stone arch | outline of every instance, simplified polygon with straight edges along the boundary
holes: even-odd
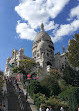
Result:
[[[47,61],[47,65],[48,65],[52,66],[51,62]]]

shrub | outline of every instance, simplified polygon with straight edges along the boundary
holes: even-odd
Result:
[[[33,98],[34,100],[34,104],[37,106],[38,110],[41,104],[43,111],[45,108],[47,99],[45,95],[41,93],[36,93],[38,94],[34,94]]]
[[[42,93],[43,93],[47,96],[49,97],[53,95],[57,95],[61,92],[60,88],[58,84],[58,81],[55,81],[52,77],[48,76],[42,80],[40,84],[41,84],[43,91],[42,89]]]
[[[31,80],[31,81],[28,86],[28,91],[30,94],[32,98],[33,94],[36,94],[40,92],[41,88],[40,83],[36,80]]]
[[[69,66],[65,68],[63,72],[63,78],[66,82],[66,83],[71,85],[74,86],[79,87],[79,71],[76,71],[74,70]]]
[[[47,106],[52,106],[53,109],[57,111],[59,111],[60,107],[63,106],[66,110],[67,104],[65,101],[61,101],[59,98],[52,96],[48,99],[47,104]]]
[[[79,103],[79,87],[72,87],[68,89],[67,90],[62,92],[62,93],[59,94],[59,98],[62,100],[66,101],[68,104],[69,110],[72,111],[77,111],[77,110]]]

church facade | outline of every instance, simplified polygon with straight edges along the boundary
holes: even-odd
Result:
[[[67,58],[65,54],[66,54],[64,46],[63,49],[63,54],[59,54],[61,53],[59,52],[55,54],[54,53],[54,46],[50,36],[46,33],[44,29],[44,25],[42,23],[41,26],[41,30],[36,36],[33,43],[32,49],[32,53],[33,57],[31,58],[28,57],[24,55],[24,50],[22,47],[19,51],[19,54],[17,50],[13,49],[12,53],[12,57],[7,59],[6,63],[5,72],[6,75],[11,75],[11,69],[9,65],[10,63],[10,65],[13,64],[15,66],[19,66],[19,61],[22,59],[34,59],[37,64],[38,67],[41,68],[42,72],[42,75],[45,75],[43,76],[47,75],[51,68],[55,68],[59,70],[61,70],[65,68],[68,63],[68,62]]]
[[[67,56],[66,55],[65,49],[63,46],[63,52],[61,55],[60,52],[59,52],[54,55],[54,46],[50,36],[46,33],[44,29],[44,25],[42,23],[41,26],[41,30],[36,36],[34,40],[32,49],[33,57],[36,62],[37,63],[42,67],[45,72],[45,69],[48,73],[49,72],[51,68],[55,68],[59,70],[61,70],[65,68],[68,64]]]
[[[20,62],[19,61],[23,59],[31,59],[31,58],[24,55],[24,49],[22,47],[19,51],[19,52],[17,51],[19,50],[13,49],[11,59],[9,56],[7,59],[5,69],[5,75],[10,76],[12,75],[12,68],[20,65]]]

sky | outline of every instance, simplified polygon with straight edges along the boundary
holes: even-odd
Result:
[[[33,41],[35,37],[40,31],[40,26],[43,22],[45,31],[49,34],[54,44],[55,51],[54,51],[55,53],[59,51],[60,51],[61,54],[63,45],[66,49],[67,51],[68,41],[73,38],[72,37],[75,33],[79,33],[79,0],[0,0],[0,70],[5,70],[6,59],[9,57],[11,57],[13,48],[17,49],[18,51],[20,48],[24,48],[24,52],[26,56],[32,57],[32,47]]]

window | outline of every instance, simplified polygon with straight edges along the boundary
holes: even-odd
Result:
[[[36,51],[34,53],[36,56]]]
[[[36,55],[36,51],[34,51],[33,54],[34,57]]]
[[[47,65],[48,65],[52,66],[51,62],[47,61]]]
[[[64,69],[64,64],[62,62],[62,69]]]
[[[38,52],[37,57],[39,57],[39,53]]]
[[[49,53],[47,53],[48,58],[49,57]]]

